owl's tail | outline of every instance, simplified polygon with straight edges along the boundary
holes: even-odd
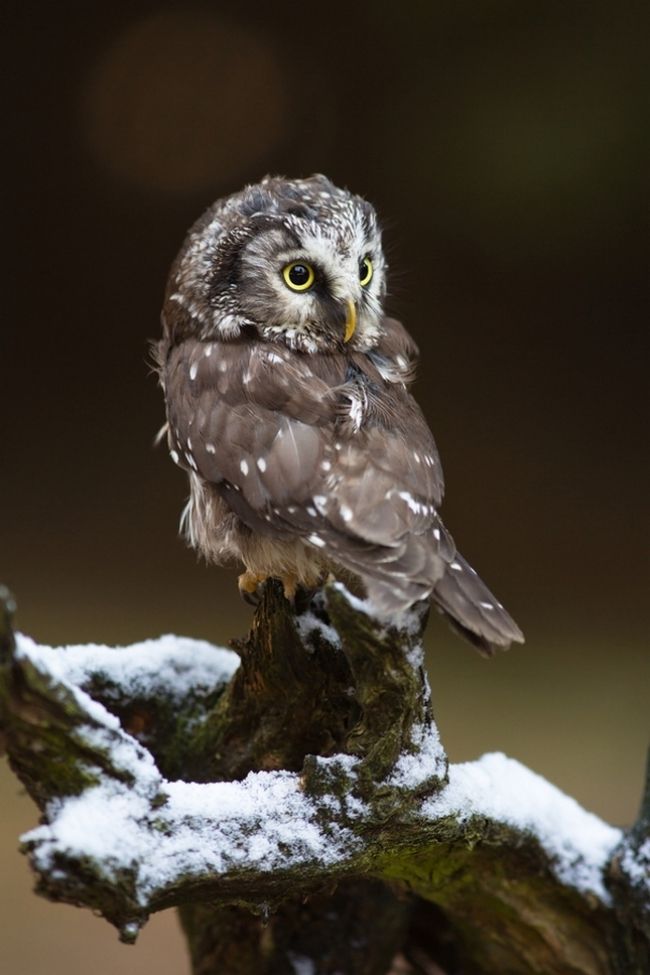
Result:
[[[366,548],[360,555],[349,547],[344,556],[339,554],[339,562],[361,577],[369,599],[378,617],[399,626],[403,614],[420,601],[429,599],[457,633],[466,639],[484,656],[493,656],[498,649],[505,649],[513,642],[525,642],[521,630],[474,570],[456,550],[455,544],[438,520],[439,537],[435,551],[427,535],[410,535],[406,548],[401,549],[375,548],[370,557]],[[437,579],[432,587],[431,578]]]
[[[468,640],[484,655],[491,656],[499,649],[505,649],[513,642],[524,643],[524,638],[520,629],[501,604],[490,591],[475,571],[462,556],[456,554],[454,561],[448,564],[445,574],[436,584],[432,593],[433,602],[457,632]]]

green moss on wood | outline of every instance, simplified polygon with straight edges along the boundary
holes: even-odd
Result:
[[[298,772],[325,832],[347,829],[356,839],[346,860],[329,865],[304,863],[267,873],[243,866],[223,876],[177,876],[174,885],[145,905],[134,896],[134,872],[113,873],[90,858],[57,861],[55,870],[39,874],[38,890],[51,899],[86,905],[102,913],[131,941],[150,911],[181,905],[196,975],[289,975],[296,956],[325,959],[330,968],[354,975],[384,975],[397,952],[423,972],[435,959],[469,975],[641,975],[649,970],[647,902],[612,862],[609,879],[616,900],[613,909],[561,883],[536,839],[480,816],[460,824],[453,815],[426,821],[420,816],[421,801],[445,785],[435,774],[412,790],[387,784],[398,756],[416,748],[413,731],[432,722],[424,674],[412,662],[419,635],[387,630],[354,607],[337,588],[328,588],[310,608],[339,634],[335,645],[317,628],[307,636],[276,584],[267,584],[249,636],[237,644],[242,664],[227,687],[206,695],[189,695],[180,705],[159,694],[131,700],[123,689],[93,674],[86,689],[118,716],[123,726],[151,750],[164,776],[195,781],[242,779],[249,771],[280,768]],[[0,727],[12,766],[42,809],[53,798],[78,794],[108,776],[128,783],[129,772],[113,766],[111,756],[86,735],[89,719],[72,694],[14,651],[10,597],[0,591]],[[168,832],[162,795],[151,800],[150,826],[154,832]],[[647,805],[626,843],[639,845],[647,835]],[[352,794],[366,803],[363,817],[348,815],[346,799]],[[346,760],[318,761],[339,754],[359,759],[352,773]]]

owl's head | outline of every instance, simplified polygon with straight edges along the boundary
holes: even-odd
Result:
[[[386,270],[376,212],[366,201],[334,186],[325,176],[318,175],[305,179],[268,178],[214,204],[192,228],[171,271],[163,316],[169,339],[173,341],[190,334],[209,339],[235,340],[251,331],[263,340],[281,341],[304,352],[333,350],[347,345],[364,350],[374,347],[380,335]]]

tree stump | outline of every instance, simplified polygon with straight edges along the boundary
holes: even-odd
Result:
[[[129,648],[41,647],[11,630],[13,603],[5,589],[0,596],[0,731],[11,766],[43,813],[41,824],[22,839],[37,879],[37,891],[50,899],[92,908],[116,926],[123,940],[132,942],[152,911],[178,906],[195,975],[376,975],[441,974],[641,975],[650,971],[650,800],[647,794],[637,824],[626,835],[602,822],[538,776],[501,754],[449,768],[434,722],[421,645],[427,610],[415,611],[403,630],[384,626],[340,584],[331,584],[296,609],[287,603],[278,584],[267,583],[248,637],[233,644],[237,653],[170,636]]]

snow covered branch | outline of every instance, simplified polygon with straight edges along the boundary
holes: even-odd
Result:
[[[180,905],[196,973],[318,971],[326,943],[344,972],[388,972],[396,955],[404,959],[405,971],[427,971],[422,958],[464,966],[467,972],[631,973],[649,970],[649,799],[634,830],[624,836],[515,761],[497,753],[449,769],[431,713],[429,689],[422,666],[421,634],[426,614],[415,614],[405,630],[386,630],[340,584],[329,587],[296,615],[273,584],[267,586],[250,635],[232,652],[198,641],[169,636],[128,647],[45,647],[11,631],[10,597],[0,594],[0,725],[10,762],[43,813],[43,823],[22,837],[42,895],[100,911],[131,942],[152,911]],[[360,937],[367,946],[363,964],[352,957]]]

